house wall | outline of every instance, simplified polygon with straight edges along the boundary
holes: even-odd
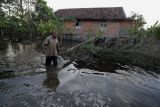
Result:
[[[111,36],[117,36],[126,34],[128,32],[126,32],[129,27],[133,27],[131,26],[133,25],[131,21],[104,21],[106,22],[100,21],[80,21],[80,28],[76,28],[76,24],[75,23],[77,22],[73,21],[65,21],[64,24],[64,30],[66,34],[72,34],[70,33],[81,35],[96,35]],[[101,27],[102,25],[100,24],[106,25],[106,27]]]

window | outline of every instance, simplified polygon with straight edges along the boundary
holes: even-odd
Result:
[[[81,29],[80,20],[76,20],[76,24],[74,25],[76,25],[76,29]]]
[[[80,21],[78,19],[76,22],[76,26],[80,26]]]
[[[120,36],[127,36],[128,34],[128,32],[127,28],[120,28],[119,33]]]
[[[106,23],[101,23],[101,28],[106,28],[107,27]]]
[[[100,26],[100,30],[102,31],[106,31],[107,25],[106,23],[101,23]]]

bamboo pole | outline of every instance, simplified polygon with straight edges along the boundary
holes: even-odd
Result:
[[[80,46],[85,44],[95,39],[94,38],[94,37],[90,39],[75,46],[69,49],[68,49],[61,54],[62,55],[66,53],[67,52],[71,51],[76,48],[80,47]]]

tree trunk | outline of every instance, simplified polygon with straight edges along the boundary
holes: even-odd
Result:
[[[21,16],[20,14],[21,22],[23,22],[24,14],[23,7],[23,5],[22,1],[24,0],[20,0],[20,8]]]
[[[4,34],[2,28],[0,29],[1,31],[1,35],[3,38]]]

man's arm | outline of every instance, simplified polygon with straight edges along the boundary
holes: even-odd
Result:
[[[60,50],[61,52],[60,47],[58,40],[57,38],[57,41],[56,46],[58,54],[60,54]]]
[[[44,55],[46,52],[46,48],[48,47],[49,43],[49,41],[47,37],[42,44],[42,51]]]

